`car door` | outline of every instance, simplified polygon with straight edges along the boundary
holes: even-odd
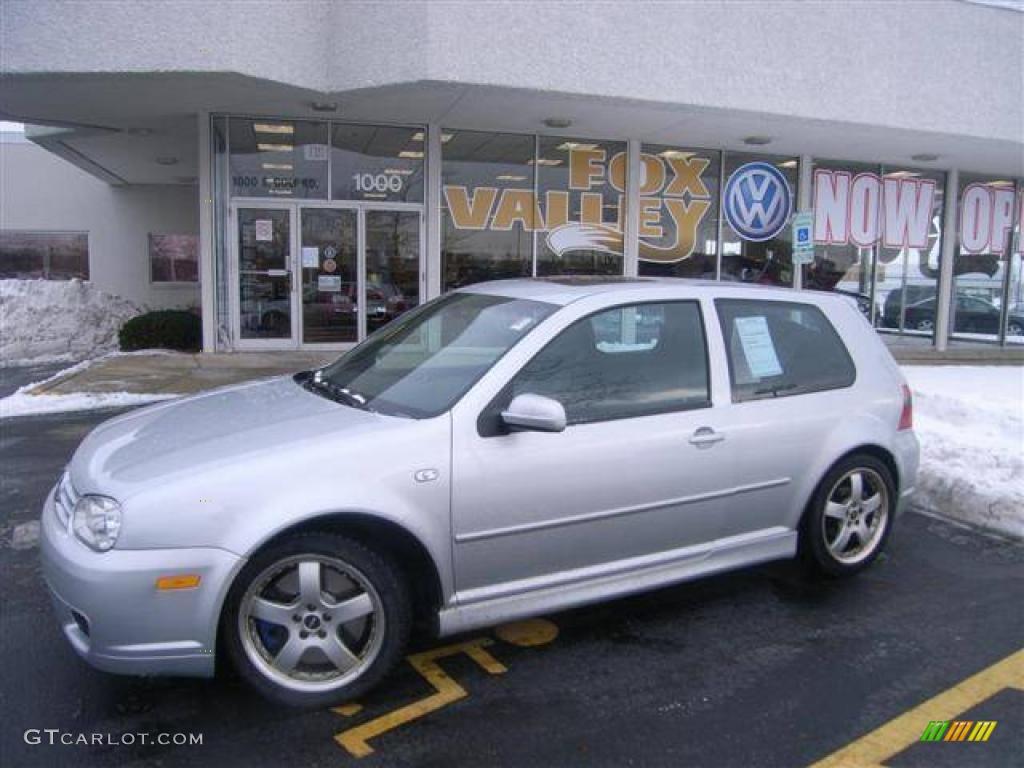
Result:
[[[715,432],[703,312],[697,300],[635,304],[596,311],[568,325],[509,378],[495,383],[483,408],[457,409],[453,416],[453,488],[454,574],[460,603],[594,577],[608,570],[584,570],[622,561],[619,568],[629,569],[628,559],[708,544],[718,536],[723,500],[715,495],[730,482],[729,442]],[[527,392],[556,399],[565,407],[568,426],[563,432],[508,431],[500,422],[500,413],[515,396]]]

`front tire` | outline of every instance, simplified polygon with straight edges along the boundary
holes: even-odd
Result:
[[[294,535],[257,553],[242,570],[228,594],[221,624],[226,650],[240,676],[268,698],[289,705],[303,707],[326,707],[358,696],[376,684],[402,657],[410,632],[412,612],[409,590],[397,567],[383,555],[348,537],[327,533],[310,533]]]
[[[856,574],[868,567],[883,549],[890,534],[895,512],[896,489],[890,470],[882,461],[869,454],[854,454],[842,460],[832,467],[819,484],[802,521],[800,535],[800,550],[804,560],[818,574],[834,577],[846,577]]]

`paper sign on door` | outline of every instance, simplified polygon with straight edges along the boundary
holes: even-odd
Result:
[[[301,248],[302,268],[319,268],[319,248],[315,246],[311,247],[305,246]]]
[[[757,379],[781,375],[783,371],[778,359],[765,317],[761,316],[735,318],[735,326],[739,336],[750,373]]]
[[[273,238],[273,224],[272,220],[258,219],[255,222],[255,240],[258,242],[270,242]]]

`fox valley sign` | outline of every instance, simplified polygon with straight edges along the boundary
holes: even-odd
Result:
[[[472,189],[458,185],[446,185],[443,191],[453,226],[457,229],[507,231],[518,225],[528,232],[544,232],[548,246],[556,255],[583,250],[624,254],[626,152],[616,153],[609,158],[604,149],[579,149],[569,150],[567,189],[548,190],[541,195],[531,189],[479,186]],[[666,157],[648,154],[641,154],[639,217],[639,255],[642,260],[667,263],[682,261],[693,253],[699,225],[712,205],[712,197],[703,176],[711,160],[679,152]]]

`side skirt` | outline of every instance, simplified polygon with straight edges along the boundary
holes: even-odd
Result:
[[[797,549],[797,532],[783,527],[774,527],[701,545],[574,570],[543,577],[455,593],[453,606],[439,612],[439,635],[443,636],[539,614],[557,611],[632,594],[768,561],[795,557]]]

